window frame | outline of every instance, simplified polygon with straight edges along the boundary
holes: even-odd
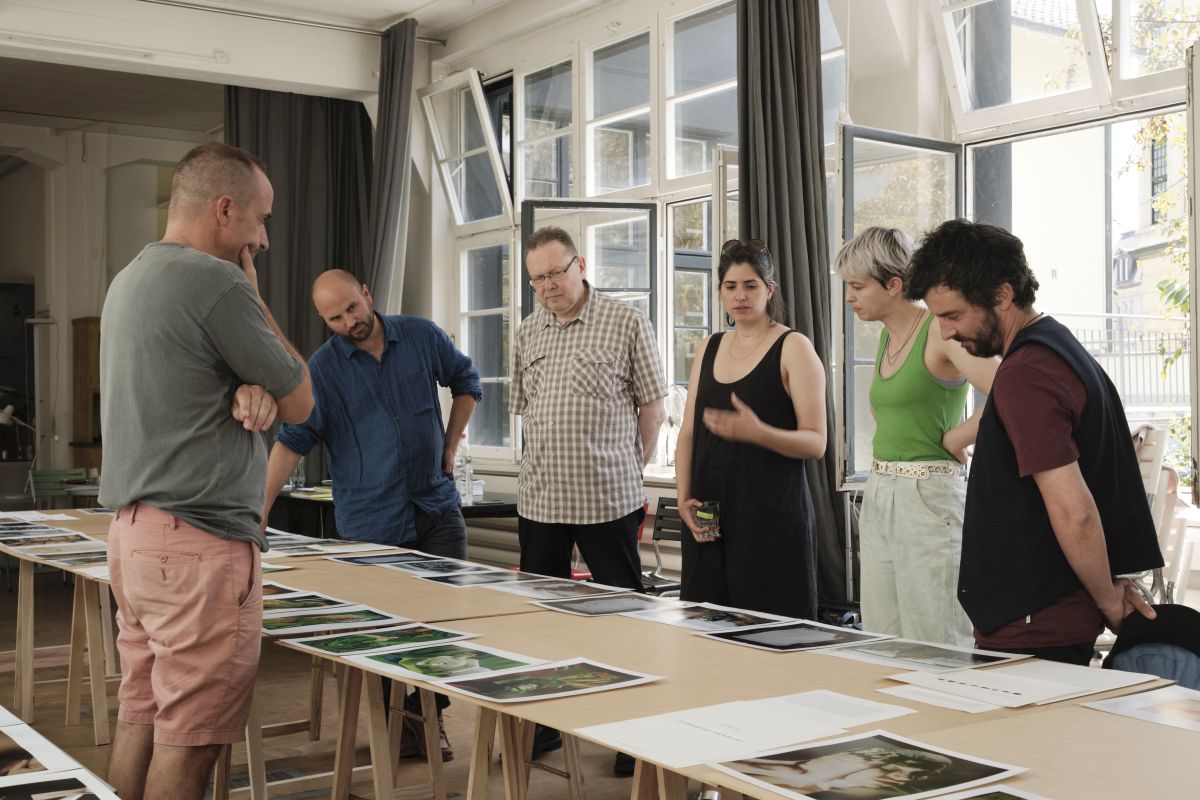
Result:
[[[571,150],[571,192],[564,197],[578,197],[580,193],[580,180],[583,175],[578,133],[580,120],[581,79],[580,60],[575,51],[564,56],[514,74],[514,184],[513,191],[514,205],[519,205],[526,197],[526,170],[525,147],[538,144],[567,136]],[[528,77],[563,64],[569,64],[571,72],[571,121],[568,126],[540,136],[528,137],[525,128],[526,122],[525,109],[526,101],[525,82]]]
[[[468,68],[456,72],[419,90],[418,95],[425,118],[434,152],[435,167],[451,207],[451,216],[456,234],[462,236],[494,230],[500,227],[511,227],[513,223],[513,204],[495,135],[484,98],[480,73],[476,69]],[[450,173],[450,166],[455,163],[465,164],[469,157],[486,153],[502,208],[500,214],[468,222],[464,221],[460,198],[457,194]],[[484,141],[483,145],[451,156],[446,155],[446,146],[433,109],[433,97],[444,92],[453,92],[466,88],[475,107]]]
[[[1168,70],[1130,78],[1122,78],[1122,72],[1130,9],[1128,0],[1111,0],[1112,37],[1113,41],[1111,82],[1113,98],[1119,100],[1163,93],[1169,93],[1175,102],[1179,102],[1181,88],[1187,85],[1187,64]],[[1169,102],[1168,98],[1163,98],[1158,102]]]
[[[509,248],[509,261],[512,266],[517,251],[516,230],[510,227],[455,238],[455,249],[457,264],[457,338],[462,352],[476,361],[469,349],[468,322],[470,318],[497,315],[503,307],[468,311],[467,293],[470,289],[467,277],[469,251],[507,244]],[[510,435],[510,446],[471,445],[468,435],[468,444],[472,458],[508,462],[515,460],[520,446],[518,427],[510,405],[508,411]],[[513,283],[518,272],[510,267],[505,277],[509,284],[509,302],[506,310],[509,316],[509,341],[510,355],[515,336],[515,332],[521,321],[517,288]],[[513,365],[510,357],[506,365],[507,375],[496,378],[481,378],[481,384],[485,394],[490,386],[511,386]]]
[[[659,38],[658,25],[651,22],[632,31],[585,48],[582,62],[586,65],[582,73],[584,92],[582,99],[584,114],[582,126],[584,179],[581,198],[620,201],[628,199],[651,197],[658,195],[658,182],[657,165],[661,148],[657,140],[661,130],[661,111],[656,111],[661,101],[660,73],[661,61],[656,62]],[[647,155],[648,183],[604,192],[595,191],[596,171],[594,167],[595,138],[594,131],[604,125],[643,115],[647,116],[649,127],[649,147]],[[632,106],[598,117],[594,115],[594,99],[595,56],[597,52],[638,38],[648,36],[649,71],[648,78],[649,84],[648,101],[645,105]]]

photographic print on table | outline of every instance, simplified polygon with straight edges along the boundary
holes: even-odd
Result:
[[[678,607],[655,608],[643,611],[627,612],[623,615],[633,618],[702,631],[728,630],[745,627],[760,626],[773,623],[795,621],[791,618],[776,615],[749,611],[705,603]]]
[[[1089,708],[1200,733],[1200,692],[1178,685],[1174,685],[1141,693],[1080,704]]]
[[[415,647],[369,655],[350,656],[348,660],[403,678],[413,678],[435,681],[464,676],[485,674],[515,668],[545,663],[545,659],[537,659],[476,644],[457,642]]]
[[[498,571],[494,568],[450,559],[442,559],[438,560],[426,560],[390,563],[380,565],[387,568],[406,572],[413,575],[436,574],[442,575],[472,573],[478,573]]]
[[[0,728],[0,787],[21,782],[21,776],[28,774],[60,771],[79,768],[79,764],[59,748],[51,743],[29,726],[23,724]]]
[[[494,587],[498,590],[530,598],[542,600],[575,598],[630,593],[628,589],[581,581],[557,578],[544,578],[540,580],[512,583]]]
[[[524,669],[514,669],[488,676],[447,680],[442,682],[443,687],[481,699],[498,703],[521,702],[555,698],[624,688],[660,680],[659,676],[615,668],[601,663],[581,658],[576,658]]]
[[[460,588],[498,584],[503,584],[527,582],[531,580],[543,580],[542,576],[523,577],[524,573],[497,570],[488,572],[463,573],[448,575],[417,576],[419,580]]]
[[[939,672],[993,665],[1028,658],[1026,655],[980,650],[901,639],[888,639],[882,641],[862,643],[823,651],[824,655],[834,656],[902,669],[930,672]]]
[[[977,758],[876,730],[866,733],[710,765],[723,772],[797,800],[885,800],[891,798],[914,800],[954,789],[960,790],[1010,777],[1023,772],[1024,768]]]
[[[726,631],[696,634],[702,637],[777,652],[787,652],[812,650],[887,639],[892,637],[864,632],[803,620],[802,621]]]
[[[417,561],[431,561],[440,560],[435,557],[413,551],[408,552],[390,553],[362,556],[330,556],[329,560],[358,566],[369,565],[384,565],[406,563]]]
[[[335,655],[355,655],[368,654],[405,647],[439,642],[443,643],[473,638],[478,634],[466,633],[439,627],[415,623],[392,628],[374,629],[361,632],[285,640],[285,644],[319,653]]]
[[[89,540],[81,542],[73,542],[62,544],[47,544],[35,546],[13,548],[24,554],[37,558],[48,559],[61,556],[94,552],[104,552],[108,549],[105,543],[94,540]]]
[[[265,597],[263,601],[263,614],[274,616],[294,611],[309,609],[334,608],[354,605],[347,601],[318,594],[312,593],[292,596]]]
[[[951,795],[939,795],[936,800],[1050,800],[1045,797],[1009,787],[1004,785],[998,785]]]
[[[72,567],[85,566],[90,565],[107,563],[107,550],[102,550],[56,557],[53,559],[54,563]]]
[[[262,585],[262,593],[264,597],[299,594],[304,591],[295,588],[273,582],[264,581]]]
[[[609,594],[572,599],[537,601],[532,604],[553,610],[583,616],[596,616],[618,614],[628,612],[676,605],[677,601],[660,599],[643,594],[632,593],[628,594]]]
[[[265,574],[282,571],[292,570],[295,567],[290,566],[274,564],[263,561],[261,563],[261,572]]]
[[[75,769],[65,772],[43,773],[22,775],[20,781],[0,787],[0,800],[119,800],[118,796],[98,777],[84,769]]]
[[[264,617],[262,622],[263,632],[270,635],[285,635],[351,628],[377,627],[412,621],[405,618],[393,615],[365,606],[349,606],[328,610],[306,611],[276,616]]]
[[[0,545],[19,548],[47,545],[58,545],[82,542],[96,542],[97,540],[79,533],[50,533],[45,534],[14,536],[6,536],[0,539]]]

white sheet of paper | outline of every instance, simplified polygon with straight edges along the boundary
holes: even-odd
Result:
[[[0,705],[0,727],[6,727],[12,725],[20,725],[25,723],[11,711]]]
[[[1136,694],[1080,704],[1089,708],[1200,733],[1200,692],[1176,685]]]
[[[920,686],[960,697],[1012,708],[1018,708],[1068,696],[1079,691],[1076,685],[1041,679],[1009,674],[1010,669],[976,670],[972,669],[941,673],[910,672],[888,676],[889,679]]]
[[[63,515],[56,516],[48,515],[38,511],[31,510],[29,511],[7,511],[0,513],[0,517],[4,517],[18,520],[29,521],[43,521],[57,519],[72,519],[71,517]]]
[[[92,773],[84,769],[75,769],[70,771],[25,773],[6,779],[5,785],[10,792],[12,787],[21,786],[23,794],[11,793],[13,797],[60,798],[67,800],[81,796],[100,800],[121,800],[109,785]],[[88,794],[77,794],[69,790],[77,788],[76,783],[84,787]]]
[[[749,702],[763,710],[781,704],[794,714],[798,708],[807,719],[822,715],[841,727],[850,727],[876,723],[917,712],[906,707],[859,698],[827,690],[814,690],[782,697]]]
[[[1037,701],[1042,704],[1128,687],[1156,680],[1157,676],[1109,669],[1100,669],[1043,660],[1032,660],[1003,668],[988,671],[1022,678],[1056,682],[1073,687],[1072,691],[1059,696]]]
[[[1000,706],[954,696],[946,693],[920,687],[906,685],[879,689],[878,692],[901,698],[939,707],[975,714],[990,711],[999,710]]]
[[[110,567],[106,564],[94,566],[77,568],[72,571],[103,582],[109,582],[111,579]]]
[[[758,719],[746,702],[733,702],[673,713],[646,717],[579,729],[578,733],[614,749],[639,756],[671,768],[681,768],[708,760],[745,757],[763,750],[841,733],[842,729],[823,727],[793,715],[787,728],[781,730],[774,723],[779,715],[772,715],[772,720]]]
[[[22,724],[0,728],[0,744],[6,749],[15,746],[36,760],[45,769],[0,777],[0,786],[19,784],[26,775],[50,773],[80,768],[79,764],[62,750],[29,726]]]

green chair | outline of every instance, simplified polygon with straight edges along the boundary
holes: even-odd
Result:
[[[43,499],[50,500],[69,496],[63,483],[64,480],[78,480],[87,478],[86,468],[81,468],[46,470],[31,469],[26,485],[29,489],[36,508],[40,507],[40,503]]]

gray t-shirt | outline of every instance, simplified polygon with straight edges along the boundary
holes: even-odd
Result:
[[[240,384],[258,384],[277,399],[293,392],[303,379],[303,365],[291,356],[269,325],[252,286],[238,266],[180,244],[156,243],[148,245],[111,283],[102,312],[100,356],[103,453],[100,502],[113,509],[141,500],[220,537],[255,542],[265,551],[266,543],[259,533],[266,471],[266,445],[262,434],[245,430],[229,413],[234,393]]]

